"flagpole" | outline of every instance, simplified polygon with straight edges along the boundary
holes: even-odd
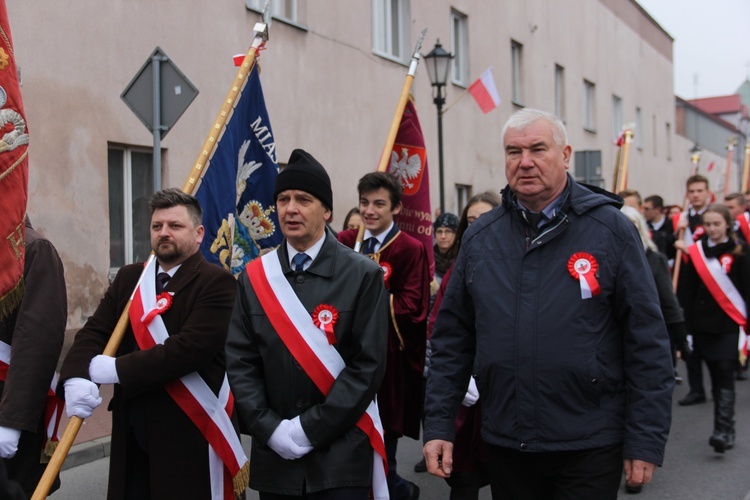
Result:
[[[742,181],[741,192],[744,194],[748,189],[748,178],[750,174],[750,143],[745,144],[745,156],[744,160]]]
[[[621,159],[622,146],[618,146],[617,148],[615,165],[614,169],[612,189],[612,192],[616,194],[618,191],[619,180]]]
[[[444,107],[442,111],[443,116],[453,105],[454,105],[458,102],[465,96],[469,94],[469,89],[467,88],[450,104]]]
[[[737,139],[736,137],[730,137],[727,143],[726,147],[728,151],[727,156],[727,164],[725,173],[724,188],[724,197],[726,197],[729,193],[730,174],[734,147],[736,143]]]
[[[257,52],[268,38],[268,25],[263,23],[256,23],[254,27],[254,39],[236,75],[229,92],[226,97],[216,120],[209,133],[207,138],[182,190],[188,194],[193,194],[208,162],[212,156],[225,125],[247,79],[255,64]],[[74,415],[70,420],[30,500],[42,500],[46,498],[81,427],[83,419]],[[143,276],[141,275],[130,299],[125,306],[103,352],[104,355],[111,356],[115,355],[123,339],[129,323],[129,311],[135,291],[138,287]],[[155,258],[152,252],[149,260]]]
[[[672,279],[673,290],[676,294],[679,277],[683,251],[678,248],[676,252],[674,263],[674,267]],[[697,168],[700,157],[700,152],[696,151],[691,154],[691,169],[690,178],[697,172]],[[689,208],[689,199],[686,193],[682,212],[683,216],[687,217],[686,214]],[[683,241],[685,229],[684,228],[679,231],[677,239],[679,241]]]
[[[389,132],[384,146],[381,155],[377,169],[378,172],[385,172],[387,167],[403,114],[405,108],[408,100],[418,64],[421,57],[420,51],[427,29],[425,28],[421,32],[416,44],[415,48],[403,86]],[[364,235],[364,224],[360,227],[354,247],[354,250],[358,252],[361,247]]]
[[[379,172],[385,172],[387,167],[403,114],[408,99],[419,61],[421,57],[419,51],[421,48],[427,29],[425,28],[421,32],[417,42],[415,48],[397,106],[392,122],[391,127],[381,154],[380,161],[377,170]]]
[[[627,129],[624,133],[624,143],[622,149],[622,164],[620,170],[620,175],[618,189],[618,193],[626,189],[627,188],[628,164],[630,144],[631,144],[633,137],[633,130]]]

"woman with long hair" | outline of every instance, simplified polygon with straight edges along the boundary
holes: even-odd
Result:
[[[680,275],[678,286],[678,297],[685,313],[688,329],[693,338],[693,348],[707,363],[711,379],[714,407],[714,430],[708,442],[718,454],[732,448],[735,442],[734,413],[735,400],[734,375],[738,361],[738,344],[740,327],[746,326],[747,302],[750,297],[750,263],[748,246],[738,240],[732,230],[733,221],[728,210],[724,205],[716,203],[708,206],[703,215],[703,226],[706,232],[698,241],[687,249],[689,260]]]

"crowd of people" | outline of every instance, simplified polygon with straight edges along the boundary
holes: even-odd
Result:
[[[396,457],[400,437],[424,439],[424,460],[413,467],[446,480],[452,500],[474,500],[487,485],[497,499],[616,499],[624,474],[626,491],[637,494],[663,462],[679,358],[686,360],[689,394],[678,403],[684,406],[707,402],[701,363],[708,365],[716,419],[708,444],[719,454],[734,447],[734,380],[747,378],[738,347],[750,295],[749,223],[744,195],[729,195],[724,203],[711,203],[707,178],[696,175],[687,180],[688,211],[672,215],[658,194],[642,199],[636,190],[616,194],[577,182],[568,172],[572,152],[563,122],[547,112],[527,108],[512,115],[501,132],[508,186],[472,196],[459,216],[442,212],[433,223],[434,286],[426,247],[394,222],[403,207],[403,188],[397,177],[379,172],[365,174],[356,185],[360,203],[348,213],[338,234],[331,227],[333,194],[327,169],[308,152],[296,148],[275,181],[274,198],[284,242],[247,265],[238,278],[206,262],[199,250],[205,233],[199,201],[175,188],[159,191],[150,199],[152,259],[121,268],[93,315],[76,335],[54,387],[69,415],[87,419],[102,402],[99,386],[114,384],[108,499],[193,498],[243,498],[248,485],[264,500],[418,499],[419,486],[400,476]],[[0,463],[29,496],[38,480],[39,455],[48,441],[44,407],[65,326],[64,280],[54,247],[27,230],[26,294],[17,313],[2,324],[0,348],[9,345],[0,411]],[[102,354],[124,313],[130,320],[115,355]],[[240,432],[253,436],[250,460],[241,449]],[[25,359],[31,341],[39,360]],[[33,270],[44,265],[44,283]],[[33,321],[47,317],[44,331]],[[43,303],[47,311],[27,313]]]

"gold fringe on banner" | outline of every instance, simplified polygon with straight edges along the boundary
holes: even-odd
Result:
[[[0,320],[11,314],[19,305],[23,296],[25,289],[23,279],[20,277],[18,283],[8,292],[4,296],[0,297]]]
[[[249,481],[249,470],[250,464],[248,460],[233,478],[233,484],[235,497],[239,497],[245,492],[248,487]]]

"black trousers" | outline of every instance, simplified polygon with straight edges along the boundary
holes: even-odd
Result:
[[[512,449],[488,445],[487,446],[492,495],[493,499],[514,500],[616,500],[622,478],[623,466],[622,445],[578,451],[537,453],[519,451]]]
[[[300,499],[309,500],[368,500],[370,492],[370,488],[352,487],[350,488],[336,488],[308,494],[303,494],[303,496],[293,496],[281,495],[270,493],[260,492],[259,495],[260,500],[296,500]]]

